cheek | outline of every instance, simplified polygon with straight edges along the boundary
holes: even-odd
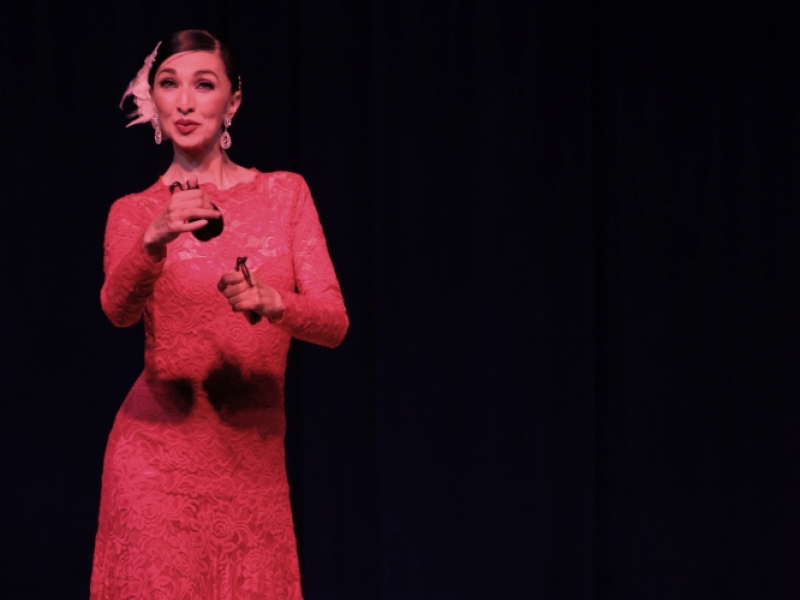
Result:
[[[208,98],[206,101],[202,103],[202,111],[206,118],[222,121],[227,110],[227,103],[217,98]]]
[[[171,106],[170,98],[168,95],[156,92],[151,92],[151,96],[156,112],[160,114],[169,113]]]

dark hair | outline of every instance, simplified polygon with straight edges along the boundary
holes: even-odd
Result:
[[[197,51],[204,51],[217,53],[222,61],[233,92],[239,91],[241,87],[241,80],[237,66],[227,46],[211,34],[203,30],[184,30],[175,33],[163,40],[156,55],[148,76],[148,82],[152,88],[156,73],[163,62],[169,57],[182,52]]]

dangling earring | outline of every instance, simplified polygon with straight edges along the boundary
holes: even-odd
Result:
[[[154,115],[153,120],[153,125],[155,129],[154,138],[155,143],[158,145],[162,143],[162,132],[158,121],[158,117]]]
[[[226,117],[223,122],[224,130],[220,138],[220,146],[226,150],[230,148],[232,144],[231,136],[227,130],[231,125],[231,119]]]

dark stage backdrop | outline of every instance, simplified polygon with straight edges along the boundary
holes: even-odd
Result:
[[[87,598],[105,442],[115,413],[142,366],[142,327],[115,330],[99,309],[103,228],[112,200],[150,185],[169,163],[169,148],[155,148],[149,127],[126,129],[118,98],[158,40],[175,29],[205,27],[229,42],[243,67],[244,103],[232,129],[232,158],[246,166],[302,172],[312,188],[353,322],[346,342],[335,352],[296,342],[288,374],[289,466],[306,600],[796,598],[800,593],[800,409],[798,405],[800,350],[800,104],[797,3],[536,1],[350,2],[59,2],[4,2],[0,10],[2,137],[0,162],[2,310],[0,478],[0,598]]]

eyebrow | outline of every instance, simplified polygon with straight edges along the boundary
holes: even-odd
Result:
[[[212,75],[218,78],[218,76],[216,72],[212,70],[208,69],[203,69],[194,72],[193,76],[203,75],[208,74]],[[160,73],[168,73],[176,76],[177,72],[172,68],[167,68],[161,69]]]

